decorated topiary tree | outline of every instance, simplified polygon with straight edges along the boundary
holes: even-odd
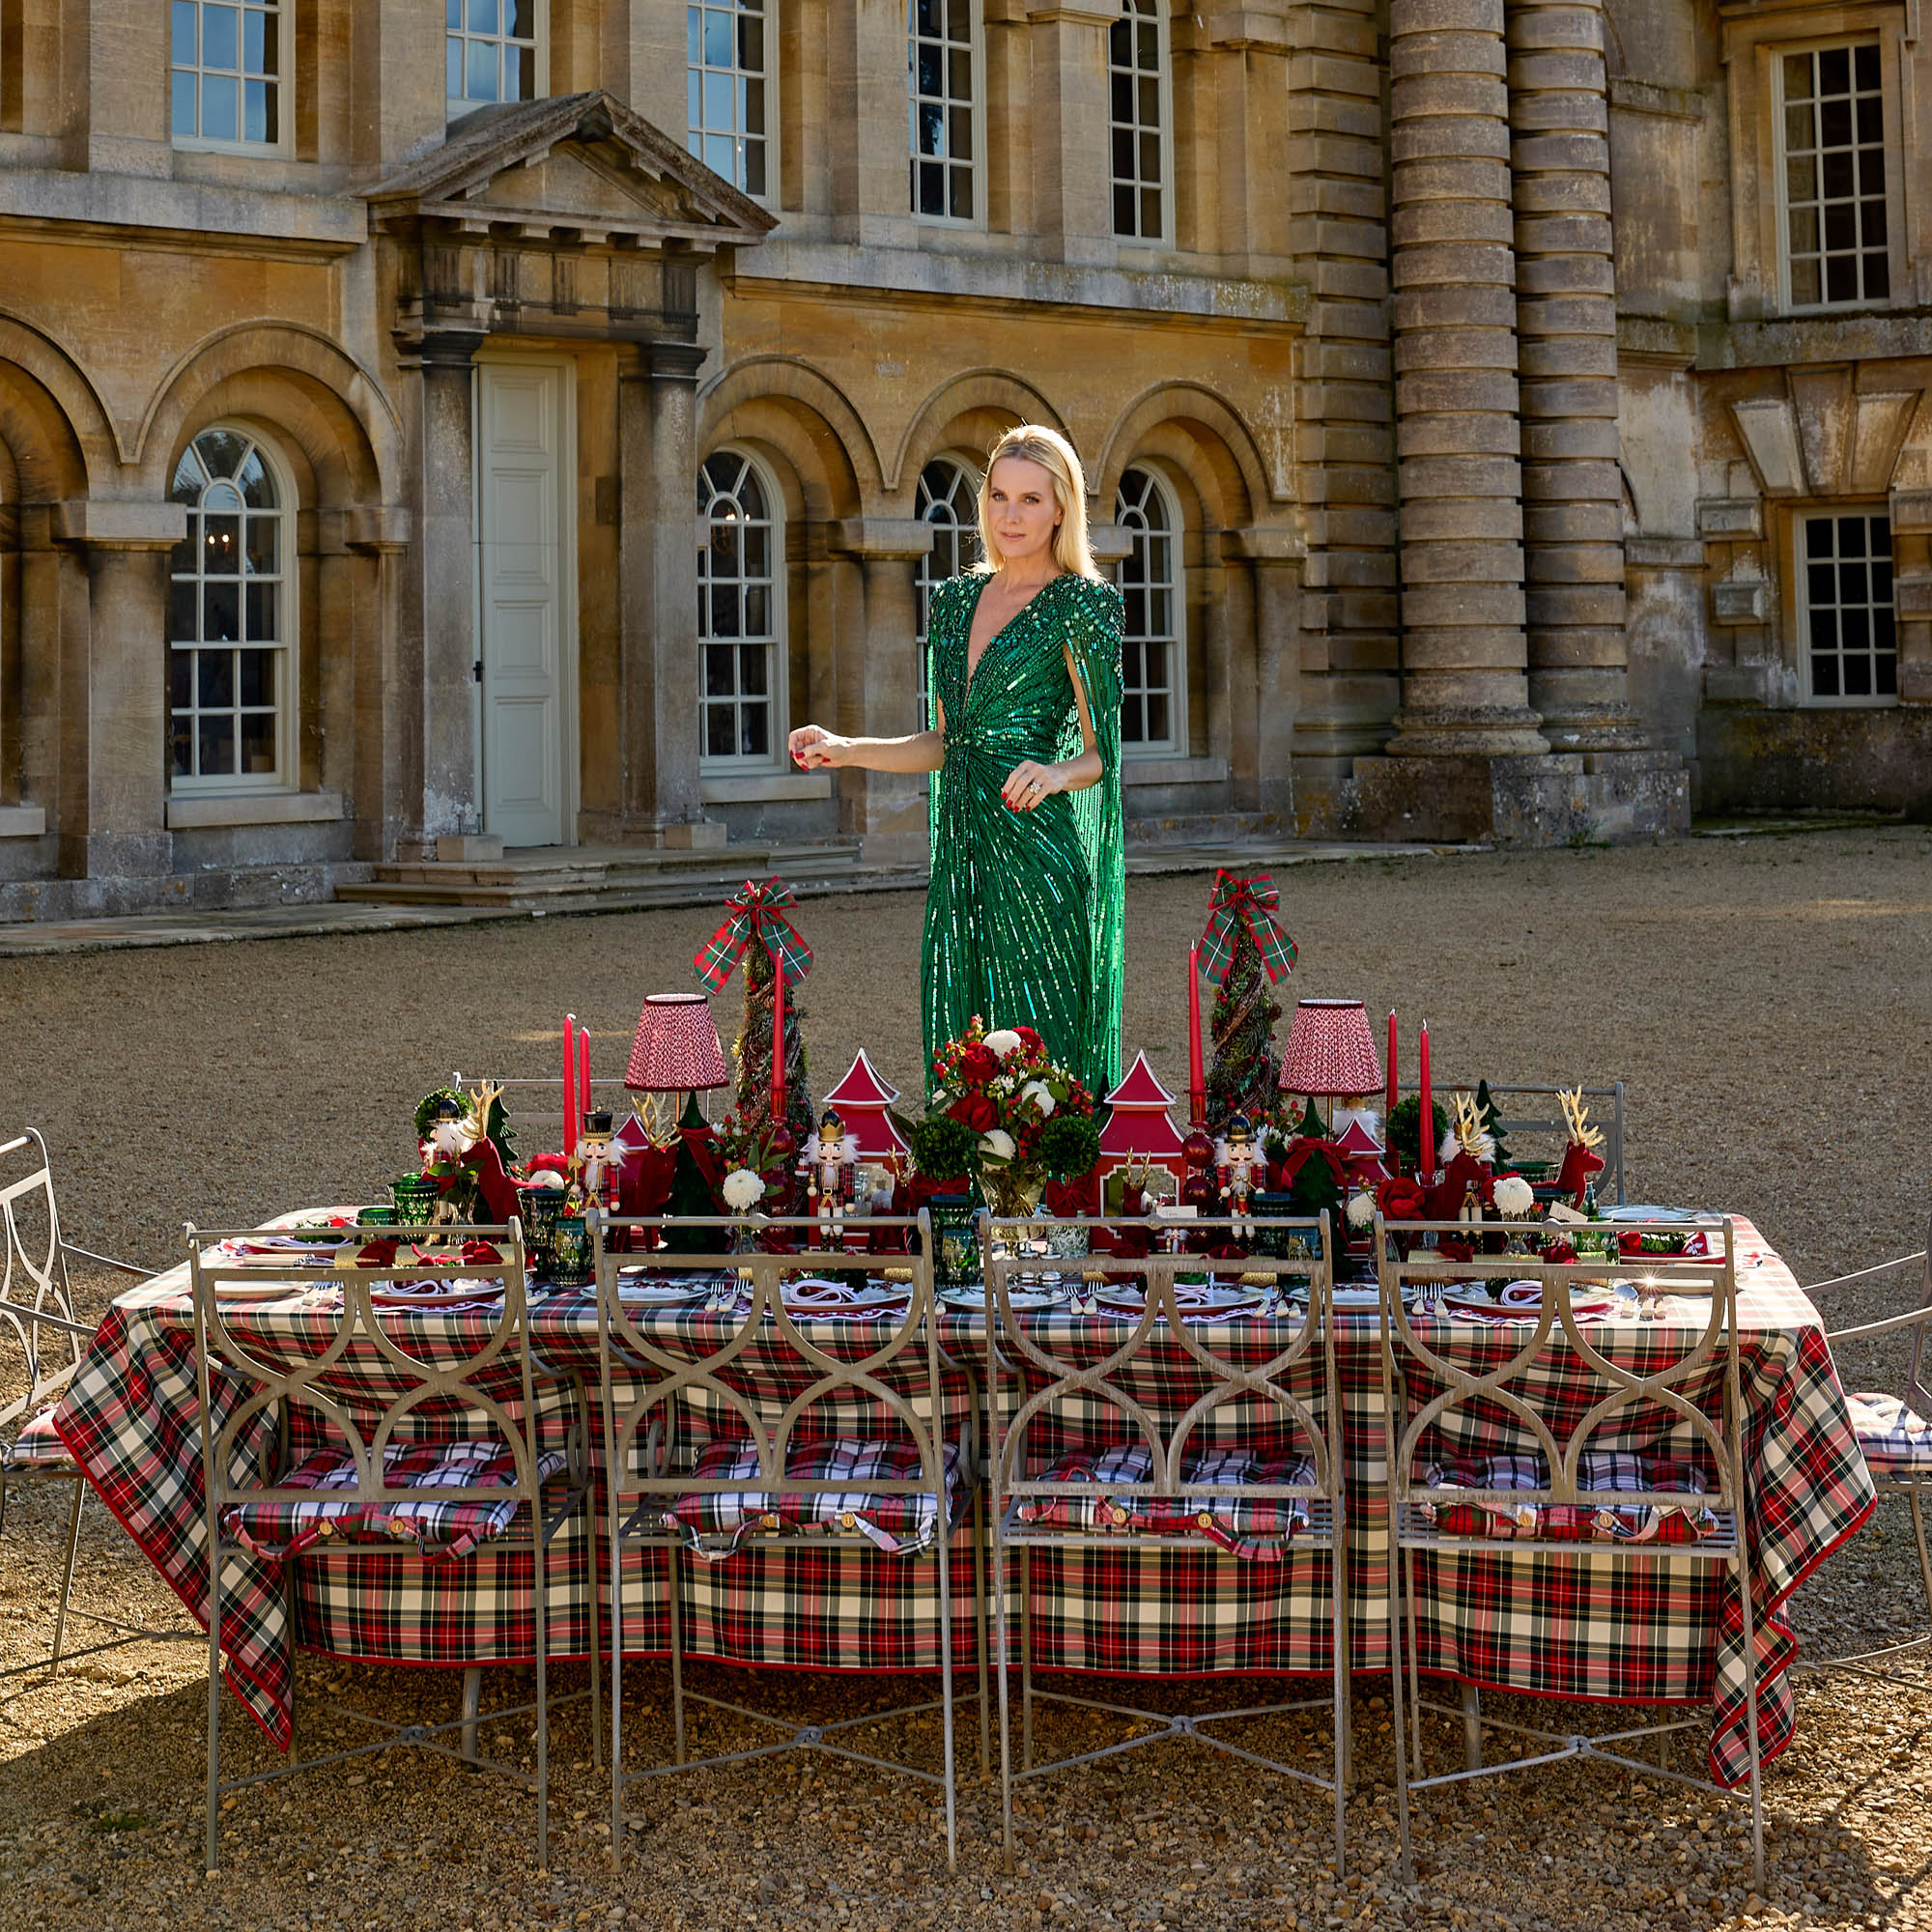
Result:
[[[1475,1105],[1479,1122],[1493,1144],[1492,1166],[1498,1174],[1511,1168],[1512,1156],[1502,1129],[1500,1110],[1493,1098],[1485,1080],[1480,1080],[1475,1098]]]
[[[1272,983],[1292,972],[1297,950],[1277,923],[1278,895],[1267,874],[1243,879],[1224,870],[1217,873],[1200,949],[1200,969],[1219,985],[1210,1022],[1214,1060],[1207,1078],[1206,1118],[1209,1132],[1222,1133],[1234,1113],[1245,1114],[1252,1123],[1267,1120],[1278,1105],[1279,1065],[1272,1038],[1282,1009],[1272,994]]]

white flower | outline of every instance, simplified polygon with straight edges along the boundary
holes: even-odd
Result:
[[[1376,1212],[1376,1202],[1373,1194],[1365,1189],[1356,1192],[1350,1198],[1347,1208],[1347,1218],[1350,1226],[1357,1230],[1365,1230],[1373,1224]]]
[[[983,1044],[1000,1059],[1005,1060],[1020,1049],[1022,1042],[1017,1032],[1008,1029],[1000,1029],[989,1033],[984,1037]]]
[[[1534,1191],[1530,1183],[1518,1175],[1506,1174],[1495,1180],[1493,1191],[1493,1200],[1498,1212],[1515,1219],[1530,1212],[1535,1205]]]
[[[726,1175],[722,1182],[721,1191],[727,1207],[736,1212],[745,1213],[761,1200],[766,1190],[762,1179],[751,1169],[739,1168]]]
[[[994,1128],[980,1136],[980,1147],[983,1153],[1003,1161],[1010,1161],[1016,1151],[1013,1138],[1004,1130]]]
[[[1020,1096],[1022,1100],[1032,1100],[1037,1107],[1043,1119],[1049,1117],[1054,1113],[1056,1103],[1050,1090],[1040,1081],[1035,1080],[1028,1083],[1021,1091]]]

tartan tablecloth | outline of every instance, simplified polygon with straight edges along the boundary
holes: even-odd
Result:
[[[1728,1783],[1747,1773],[1741,1603],[1724,1567],[1678,1558],[1634,1558],[1606,1547],[1561,1562],[1540,1552],[1424,1554],[1417,1559],[1419,1653],[1424,1669],[1492,1688],[1590,1701],[1699,1702],[1717,1696],[1710,1765]],[[1875,1500],[1815,1310],[1753,1227],[1737,1221],[1748,1537],[1760,1671],[1759,1732],[1766,1759],[1791,1739],[1794,1641],[1780,1606],[1803,1578],[1863,1522]],[[1033,1631],[1037,1666],[1123,1674],[1325,1673],[1330,1667],[1327,1552],[1291,1549],[1285,1561],[1255,1562],[1197,1543],[1170,1549],[1037,1551],[1033,1560]],[[534,1648],[530,1554],[484,1545],[460,1563],[405,1563],[386,1550],[296,1562],[292,1629],[279,1566],[250,1557],[233,1560],[223,1588],[229,1683],[278,1745],[290,1737],[291,1647],[415,1663],[527,1661]],[[56,1419],[57,1431],[111,1510],[204,1625],[208,1578],[190,1317],[184,1268],[122,1295],[109,1311]],[[769,1666],[890,1670],[937,1667],[935,1564],[847,1543],[744,1549],[726,1561],[681,1564],[686,1653]],[[1338,1309],[1352,1668],[1387,1670],[1390,1576],[1378,1317],[1372,1305]],[[587,1525],[580,1517],[563,1531],[548,1632],[552,1657],[588,1655],[593,1577]],[[553,1368],[595,1370],[595,1301],[583,1291],[558,1291],[532,1303],[532,1346]],[[269,1351],[325,1347],[335,1316],[313,1295],[231,1310],[230,1326]],[[630,1552],[624,1570],[627,1652],[661,1655],[669,1644],[664,1551]],[[1199,1390],[1198,1370],[1157,1329],[1127,1378],[1140,1400],[1182,1407]],[[1594,1331],[1620,1361],[1681,1350],[1708,1309],[1690,1302],[1660,1323],[1609,1322]],[[1188,1323],[1196,1342],[1243,1366],[1267,1361],[1285,1346],[1285,1323],[1255,1318]],[[407,1307],[384,1314],[413,1350],[463,1351],[486,1316]],[[1445,1317],[1431,1340],[1463,1364],[1487,1366],[1514,1352],[1510,1326]],[[951,1549],[954,1662],[969,1666],[974,1653],[975,1554],[963,1534]],[[731,1315],[658,1309],[637,1319],[660,1344],[715,1347]],[[1033,1442],[1037,1456],[1121,1432],[1120,1414],[1095,1410]],[[941,1336],[951,1356],[983,1375],[982,1322],[948,1310]],[[1478,1417],[1439,1446],[1457,1456],[1521,1449]],[[814,1347],[864,1350],[863,1322],[801,1321]],[[1559,1412],[1589,1399],[1587,1382],[1557,1370],[1538,1394]],[[1250,1422],[1231,1404],[1196,1446],[1236,1441]],[[1088,1319],[1059,1310],[1036,1318],[1061,1350]],[[1603,1447],[1668,1453],[1662,1439],[1605,1438]],[[973,1400],[963,1369],[948,1381],[948,1406]],[[351,1356],[341,1366],[346,1385],[366,1370]]]

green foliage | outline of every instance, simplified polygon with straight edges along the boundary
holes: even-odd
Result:
[[[916,1171],[931,1179],[953,1179],[971,1173],[979,1138],[962,1123],[942,1114],[917,1122],[901,1121],[900,1125],[907,1138]]]
[[[744,973],[745,1006],[740,1035],[731,1048],[737,1070],[732,1111],[744,1128],[766,1135],[771,1131],[772,1037],[777,970],[768,949],[755,942],[746,949]],[[800,1149],[808,1145],[816,1132],[817,1119],[808,1085],[808,1068],[798,987],[787,985],[784,1023],[784,1082],[785,1119]]]
[[[1384,1127],[1389,1148],[1412,1166],[1419,1163],[1420,1150],[1421,1104],[1419,1095],[1411,1095],[1400,1101],[1389,1115]],[[1438,1151],[1443,1147],[1450,1131],[1449,1118],[1440,1104],[1432,1101],[1435,1146]]]
[[[1041,1125],[1037,1144],[1037,1156],[1051,1179],[1065,1181],[1090,1173],[1098,1160],[1100,1150],[1099,1134],[1091,1118],[1058,1112]]]
[[[1305,1112],[1295,1129],[1295,1134],[1302,1138],[1324,1139],[1328,1138],[1328,1130],[1318,1110],[1314,1099],[1311,1095],[1307,1100]]]

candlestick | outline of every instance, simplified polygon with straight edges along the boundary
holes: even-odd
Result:
[[[563,1126],[562,1151],[567,1162],[575,1152],[580,1112],[577,1095],[576,1072],[575,1015],[567,1013],[563,1033]]]
[[[775,961],[772,1049],[772,1118],[774,1124],[784,1118],[785,1112],[785,978],[781,967]]]
[[[1189,1077],[1191,1120],[1196,1126],[1205,1123],[1205,1081],[1200,998],[1199,945],[1190,945],[1188,970],[1189,1035]]]
[[[577,1036],[579,1058],[578,1103],[581,1111],[588,1112],[592,1102],[588,1030],[580,1024]]]
[[[1397,1103],[1398,1092],[1398,1026],[1396,1010],[1392,1009],[1388,1013],[1387,1030],[1386,1074],[1386,1097],[1384,1119],[1384,1134],[1386,1138],[1388,1117],[1392,1115]]]
[[[1434,1175],[1435,1167],[1433,1094],[1429,1031],[1425,1020],[1419,1033],[1420,1070],[1420,1156],[1418,1166],[1420,1176],[1426,1179]]]

